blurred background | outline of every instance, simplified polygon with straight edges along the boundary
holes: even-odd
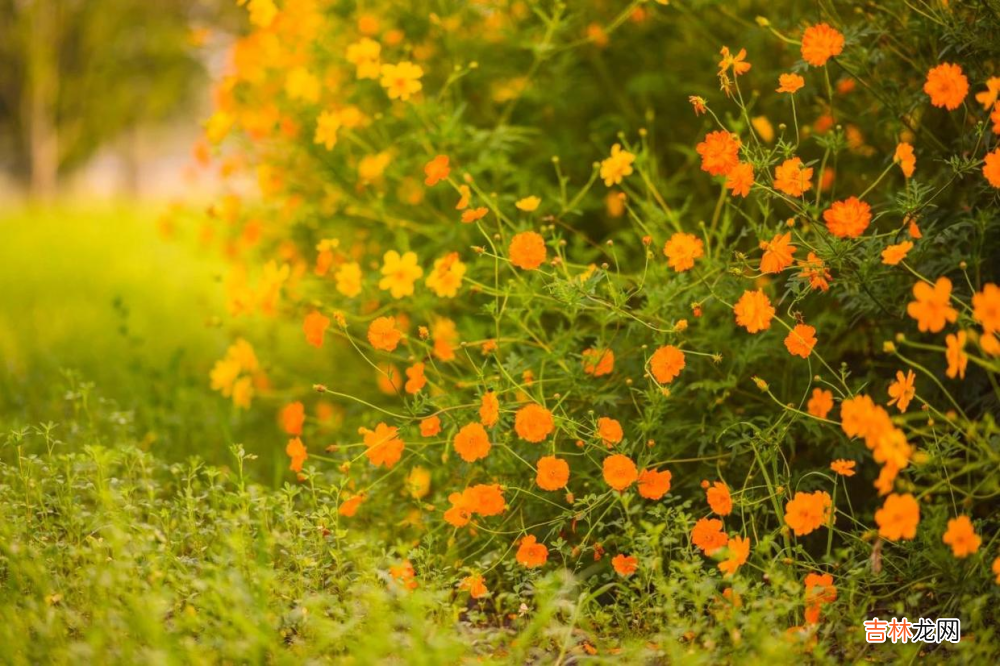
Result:
[[[198,120],[208,105],[206,81],[222,66],[228,37],[218,26],[225,26],[231,4],[209,0],[0,0],[0,194],[7,209],[12,202],[48,200],[75,195],[110,198],[124,196],[171,197],[198,184],[186,168],[199,129]]]
[[[222,258],[198,244],[197,218],[218,187],[217,172],[206,166],[203,121],[211,112],[210,82],[224,67],[240,14],[236,3],[213,0],[0,0],[0,426],[5,430],[42,421],[60,421],[72,402],[68,397],[84,393],[118,411],[120,424],[144,445],[175,460],[194,453],[224,461],[229,441],[260,432],[253,415],[239,415],[209,390],[207,371],[232,340],[220,324]],[[262,440],[249,448],[276,448]],[[182,201],[190,219],[183,225]]]

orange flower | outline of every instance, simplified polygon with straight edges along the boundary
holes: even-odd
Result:
[[[882,263],[886,265],[898,265],[907,255],[914,244],[910,241],[904,241],[902,243],[888,246],[881,254],[882,258]]]
[[[668,265],[676,271],[683,272],[693,268],[696,259],[701,258],[704,254],[704,246],[703,241],[694,235],[681,232],[676,232],[665,244],[663,250],[664,255],[668,257]]]
[[[760,268],[763,273],[779,273],[793,263],[793,255],[797,248],[791,244],[791,232],[775,235],[770,242],[764,241],[760,243],[760,247],[764,252],[760,264]]]
[[[472,599],[478,599],[486,596],[490,593],[484,583],[484,578],[480,575],[470,575],[463,580],[459,589],[468,590]]]
[[[724,482],[716,481],[711,486],[706,488],[706,499],[713,512],[720,516],[728,516],[732,511],[732,502],[730,492],[727,485]]]
[[[841,423],[843,431],[850,437],[860,436],[867,437],[882,426],[873,429],[874,420],[873,415],[878,414],[878,408],[869,396],[859,395],[852,398],[843,400],[841,406]]]
[[[894,156],[894,162],[899,164],[903,173],[906,178],[910,178],[913,174],[915,170],[915,165],[916,161],[913,148],[910,143],[902,142],[897,145]]]
[[[363,428],[359,431],[363,436],[363,442],[367,448],[364,454],[375,467],[384,466],[388,469],[392,467],[400,460],[404,447],[404,441],[398,437],[398,427],[388,426],[384,423],[378,423],[374,431]]]
[[[621,492],[625,490],[637,480],[638,474],[637,469],[634,463],[629,457],[619,454],[615,454],[604,459],[603,466],[603,477],[606,483],[614,489]]]
[[[364,500],[366,496],[362,495],[356,495],[340,503],[338,510],[338,514],[347,517],[353,517]]]
[[[842,54],[844,43],[844,35],[826,23],[821,23],[808,27],[803,34],[801,48],[801,55],[808,64],[817,67],[825,65],[829,59]]]
[[[901,371],[897,371],[896,376],[896,380],[889,385],[888,390],[888,394],[892,399],[887,403],[890,407],[895,404],[901,413],[905,413],[911,400],[915,395],[915,373],[909,369],[906,375]]]
[[[993,124],[993,131],[995,135],[1000,134],[1000,101],[995,103],[990,115],[990,119]],[[996,182],[1000,182],[1000,178],[998,178]]]
[[[452,506],[444,512],[444,520],[448,523],[455,527],[463,527],[469,523],[473,513],[465,494],[456,492],[449,495],[448,499]]]
[[[964,379],[965,374],[968,362],[968,356],[964,352],[964,347],[967,341],[967,332],[959,330],[956,334],[950,334],[946,336],[946,358],[948,365],[946,372],[947,376],[953,379],[957,376],[961,379]]]
[[[454,492],[447,498],[452,505],[444,514],[445,521],[456,527],[461,527],[468,524],[473,514],[484,516],[498,515],[505,510],[506,505],[502,490],[498,484],[481,484],[467,488],[462,493]]]
[[[401,583],[407,590],[414,590],[418,588],[419,584],[415,579],[415,570],[412,564],[409,560],[404,560],[398,565],[393,565],[389,567],[389,572],[392,578]]]
[[[809,603],[830,604],[837,600],[837,593],[836,588],[833,583],[833,578],[831,574],[821,574],[809,573],[805,579],[805,583],[807,602]]]
[[[600,175],[607,187],[621,183],[623,178],[633,174],[633,169],[632,165],[636,157],[627,150],[622,150],[621,145],[616,143],[612,147],[610,156],[601,162],[600,169]]]
[[[474,512],[482,516],[487,516],[499,515],[506,509],[506,505],[501,488],[498,484],[479,484],[466,490],[464,494],[469,504],[472,508]]]
[[[777,88],[775,92],[793,94],[803,87],[805,83],[804,78],[797,74],[789,73],[779,75],[779,88]]]
[[[993,562],[991,568],[992,572],[996,577],[995,582],[1000,586],[1000,555]]]
[[[947,530],[943,536],[943,542],[951,546],[954,556],[961,559],[978,551],[982,539],[976,534],[969,516],[961,515],[948,521]]]
[[[296,437],[289,440],[286,449],[286,454],[290,457],[291,461],[289,470],[301,473],[304,461],[308,459],[307,450],[300,438]]]
[[[914,538],[920,518],[919,504],[911,493],[901,495],[894,493],[887,497],[883,506],[875,512],[874,517],[879,529],[880,536],[891,541],[902,539],[910,540]]]
[[[837,590],[833,583],[833,578],[831,574],[820,574],[811,573],[806,576],[805,581],[806,620],[808,624],[815,624],[819,621],[821,606],[833,603],[837,598]]]
[[[421,362],[408,367],[405,372],[407,380],[404,386],[406,392],[410,394],[416,394],[426,385],[427,380],[424,374],[425,364]]]
[[[932,106],[946,108],[950,111],[956,109],[961,105],[969,90],[968,80],[964,75],[960,66],[952,63],[944,63],[929,69],[923,89],[926,94],[930,96]]]
[[[982,105],[984,110],[989,108],[995,104],[1000,94],[1000,77],[991,77],[986,81],[987,89],[976,94],[974,99]]]
[[[624,577],[630,576],[636,572],[638,567],[638,562],[636,558],[630,555],[618,554],[612,560],[613,567],[618,574]]]
[[[985,156],[984,161],[983,173],[989,184],[995,188],[1000,188],[1000,148],[997,148]]]
[[[669,470],[659,471],[651,469],[646,469],[641,472],[638,477],[638,491],[641,496],[647,499],[655,500],[659,500],[670,490],[672,475]]]
[[[721,520],[716,519],[702,518],[697,521],[692,531],[692,543],[710,557],[728,544],[728,537],[722,530],[723,524]]]
[[[728,539],[727,543],[729,554],[728,558],[718,564],[718,568],[727,576],[735,574],[739,567],[746,563],[750,550],[750,542],[749,538],[741,537],[736,536]]]
[[[546,456],[538,459],[536,481],[537,485],[544,490],[551,491],[562,489],[567,485],[570,473],[568,464],[565,460],[552,456]]]
[[[669,384],[678,376],[685,366],[686,362],[685,357],[682,351],[673,345],[665,345],[657,349],[650,359],[650,371],[656,381],[662,384]]]
[[[552,413],[544,407],[535,403],[531,403],[519,409],[515,415],[515,431],[522,440],[534,443],[543,442],[554,430],[554,419]]]
[[[424,170],[426,177],[424,181],[425,185],[429,186],[433,186],[442,180],[447,178],[450,173],[449,158],[445,155],[438,155],[425,165]]]
[[[973,317],[983,328],[986,333],[992,333],[1000,330],[1000,287],[991,283],[986,283],[981,292],[977,292],[972,296]]]
[[[739,162],[739,156],[740,142],[738,136],[726,131],[715,131],[707,134],[703,142],[696,145],[696,151],[702,158],[701,169],[714,176],[721,175],[727,175]]]
[[[805,324],[797,324],[789,333],[785,338],[784,343],[790,354],[804,358],[808,358],[812,351],[816,343],[815,328]]]
[[[983,352],[991,356],[1000,356],[1000,339],[993,333],[984,332],[980,337],[979,342]]]
[[[460,198],[455,207],[456,210],[464,210],[469,206],[472,196],[471,188],[467,185],[463,184],[458,187]]]
[[[438,416],[434,415],[421,420],[419,427],[421,436],[426,437],[432,437],[440,433],[441,429],[441,422]]]
[[[607,417],[600,417],[597,422],[597,433],[601,438],[604,445],[609,448],[621,442],[623,438],[623,430],[620,422],[615,419]]]
[[[706,113],[706,103],[705,99],[699,96],[689,96],[688,100],[691,105],[696,116]]]
[[[508,249],[510,260],[514,266],[527,270],[535,270],[546,260],[547,252],[543,237],[537,233],[528,231],[516,234],[512,239]]]
[[[870,205],[860,200],[856,197],[851,197],[847,200],[834,202],[823,214],[823,218],[830,233],[839,238],[855,238],[861,235],[869,226],[871,219]]]
[[[588,348],[582,352],[584,373],[596,377],[607,375],[613,371],[615,358],[614,353],[611,349],[600,349]]]
[[[536,568],[544,565],[548,558],[548,549],[544,544],[538,543],[536,537],[532,535],[528,535],[523,538],[515,558],[517,562],[528,568]]]
[[[734,196],[738,195],[744,198],[748,195],[754,182],[754,174],[752,165],[748,163],[739,163],[729,171],[726,177],[725,186]]]
[[[913,293],[916,300],[909,303],[907,307],[907,314],[918,321],[918,329],[922,332],[938,333],[945,327],[946,323],[953,323],[957,321],[958,313],[950,304],[952,285],[951,281],[946,277],[940,277],[933,286],[921,281],[916,283],[913,288]]]
[[[792,530],[796,536],[804,536],[821,527],[829,521],[832,501],[828,493],[824,491],[816,491],[812,493],[797,492],[793,499],[786,504],[785,511],[785,522]]]
[[[768,329],[775,312],[768,297],[759,289],[754,291],[746,290],[734,307],[737,324],[746,328],[749,333],[754,334]]]
[[[302,434],[305,417],[305,412],[303,402],[295,402],[289,404],[284,407],[281,413],[282,426],[285,432],[290,435],[297,436]]]
[[[747,53],[745,48],[740,50],[737,55],[733,56],[728,47],[723,46],[720,51],[722,59],[719,63],[719,76],[723,75],[731,68],[734,76],[739,76],[744,74],[751,69],[751,63],[745,61]]]
[[[455,450],[463,460],[470,463],[487,456],[491,448],[491,444],[486,431],[481,423],[471,423],[462,427],[454,438],[454,446]]]
[[[819,418],[826,418],[833,406],[833,396],[832,391],[819,388],[814,388],[812,395],[807,404],[808,413]]]
[[[303,328],[307,342],[316,347],[322,347],[324,339],[324,334],[330,323],[330,319],[326,317],[316,310],[305,317]]]
[[[810,287],[824,292],[829,289],[829,281],[831,278],[830,270],[826,269],[823,260],[816,256],[814,252],[809,252],[806,261],[799,260],[799,266],[801,270],[800,277],[809,281]]]
[[[465,224],[470,224],[481,219],[487,215],[490,210],[486,207],[476,207],[478,208],[464,210],[461,216],[461,222]]]
[[[487,391],[482,397],[479,412],[480,420],[483,425],[487,427],[492,427],[498,422],[499,416],[499,402],[496,394],[492,391]]]
[[[854,476],[855,472],[856,462],[844,459],[837,459],[830,463],[830,469],[839,475],[849,477]]]
[[[777,190],[794,197],[799,197],[812,188],[813,169],[809,167],[803,167],[801,158],[795,157],[786,160],[780,165],[775,168],[774,185]]]
[[[367,335],[370,343],[375,349],[383,350],[389,352],[394,351],[402,337],[402,333],[395,327],[396,322],[395,317],[388,316],[386,317],[379,317],[372,321],[369,327]]]

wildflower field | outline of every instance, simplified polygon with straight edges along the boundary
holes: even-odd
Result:
[[[0,308],[6,377],[0,385],[0,661],[12,663],[658,663],[1000,662],[1000,6],[993,0],[735,0],[495,0],[439,1],[239,0],[236,32],[194,155],[201,173],[219,176],[223,188],[207,206],[189,201],[137,213],[148,233],[136,252],[156,274],[185,268],[116,304],[114,318],[82,324],[55,299],[49,316],[68,318],[59,336],[17,335],[29,297]],[[147,278],[102,257],[70,272],[144,285]]]

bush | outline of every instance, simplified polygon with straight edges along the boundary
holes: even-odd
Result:
[[[531,605],[531,593],[552,570],[570,571],[596,601],[580,610],[595,624],[683,645],[766,652],[767,646],[741,638],[763,623],[779,642],[846,659],[915,654],[925,645],[868,646],[861,623],[867,619],[960,617],[967,640],[934,649],[996,655],[998,432],[998,213],[1000,109],[996,71],[1000,18],[986,2],[774,4],[700,2],[562,3],[274,3],[249,1],[251,31],[237,42],[206,130],[233,190],[211,210],[233,268],[225,282],[235,342],[212,371],[212,386],[240,408],[280,410],[292,469],[301,483],[327,489],[344,526],[380,535],[400,576],[421,585],[444,577],[494,623]],[[281,349],[238,335],[258,316],[299,321],[316,358],[334,355],[343,371],[320,377],[283,371]]]

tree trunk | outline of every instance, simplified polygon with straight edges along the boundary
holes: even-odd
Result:
[[[29,53],[27,77],[28,92],[26,96],[30,166],[30,193],[33,199],[50,200],[56,194],[59,162],[58,130],[56,122],[56,107],[58,91],[57,17],[55,4],[49,0],[35,0],[30,9]]]

